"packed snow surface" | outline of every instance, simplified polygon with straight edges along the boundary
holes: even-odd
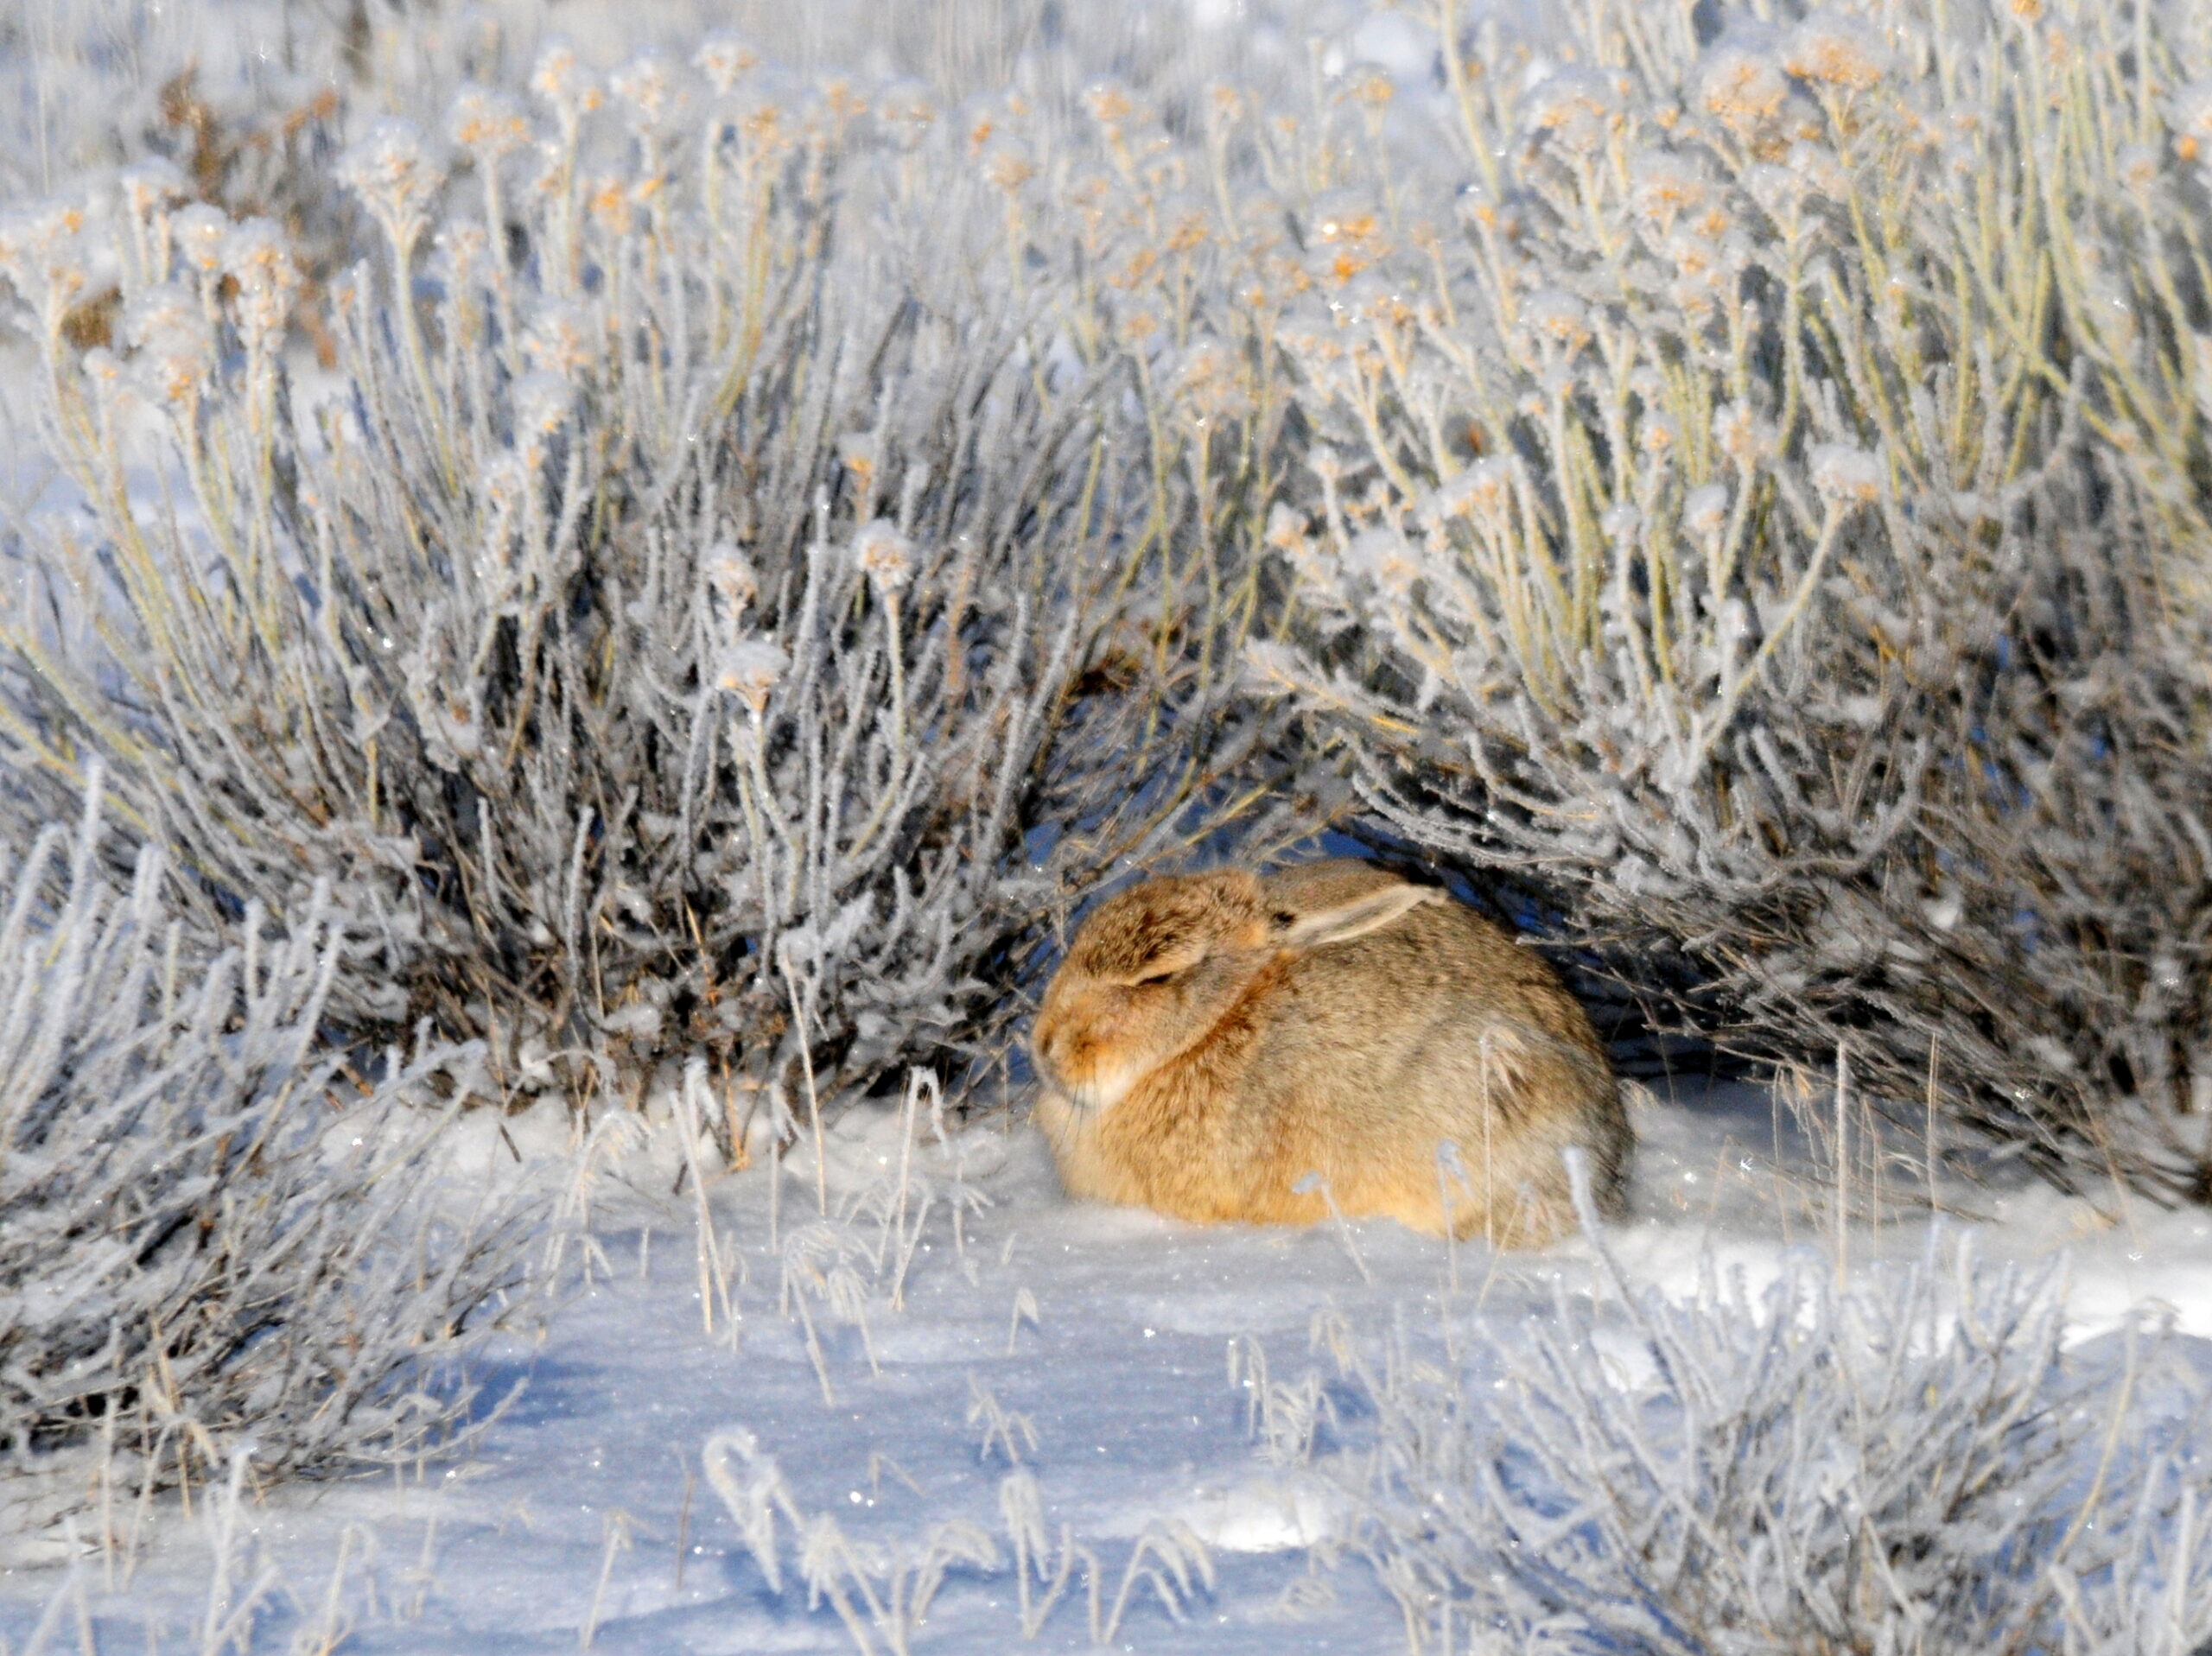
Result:
[[[940,1138],[925,1107],[855,1109],[832,1124],[820,1178],[805,1135],[783,1162],[772,1214],[770,1162],[709,1180],[705,1232],[673,1100],[579,1134],[556,1105],[463,1123],[454,1196],[486,1179],[543,1178],[575,1221],[557,1266],[567,1286],[533,1341],[510,1340],[480,1379],[505,1407],[472,1453],[447,1463],[257,1493],[251,1480],[140,1505],[124,1490],[79,1522],[80,1551],[20,1538],[0,1586],[0,1633],[9,1650],[247,1650],[734,1652],[1090,1647],[1095,1625],[1124,1651],[1368,1651],[1398,1647],[1400,1615],[1357,1558],[1331,1568],[1324,1543],[1346,1499],[1324,1471],[1359,1424],[1323,1417],[1313,1462],[1269,1463],[1255,1443],[1255,1391],[1320,1369],[1314,1334],[1411,1332],[1479,1367],[1544,1311],[1555,1283],[1596,1287],[1588,1242],[1514,1258],[1445,1246],[1383,1221],[1299,1231],[1203,1228],[1062,1200],[1041,1140],[1015,1114]],[[1641,1100],[1635,1215],[1608,1242],[1631,1277],[1690,1293],[1707,1255],[1758,1280],[1798,1247],[1835,1259],[1835,1204],[1789,1113],[1758,1088],[1700,1086]],[[1941,1186],[1937,1196],[1986,1258],[2069,1253],[2073,1320],[2092,1339],[2147,1298],[2170,1306],[2184,1356],[2212,1371],[2212,1221],[2204,1214],[2097,1209],[2019,1181]],[[1927,1247],[1931,1221],[1904,1152],[1846,1204],[1842,1267],[1859,1272]],[[1027,1599],[1035,1644],[1025,1646],[1009,1513],[1043,1520]],[[766,1512],[776,1583],[742,1526]],[[1633,1341],[1592,1359],[1634,1367]],[[105,1522],[118,1539],[105,1553],[86,1536]]]

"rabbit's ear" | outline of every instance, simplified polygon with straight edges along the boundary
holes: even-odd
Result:
[[[1279,948],[1308,949],[1354,938],[1393,924],[1418,906],[1439,899],[1441,894],[1434,888],[1396,883],[1331,906],[1302,913],[1276,915],[1273,941]]]

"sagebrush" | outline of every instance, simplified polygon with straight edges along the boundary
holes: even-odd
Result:
[[[163,903],[175,872],[153,846],[140,851],[127,889],[108,884],[97,796],[74,832],[49,828],[0,883],[0,1500],[39,1515],[97,1498],[124,1504],[146,1488],[219,1475],[241,1449],[264,1475],[410,1459],[453,1441],[486,1412],[464,1361],[511,1305],[528,1304],[535,1209],[526,1199],[449,1189],[438,1139],[449,1117],[431,1093],[481,1056],[439,1046],[381,1060],[382,1079],[365,1085],[321,1037],[340,951],[327,904],[311,904],[281,939],[252,910],[220,954],[199,954]]]
[[[1694,1295],[1678,1300],[1630,1285],[1609,1260],[1614,1300],[1559,1290],[1548,1323],[1483,1352],[1418,1350],[1403,1338],[1378,1357],[1340,1328],[1332,1332],[1348,1451],[1322,1467],[1351,1501],[1335,1548],[1365,1560],[1400,1607],[1410,1650],[1465,1648],[1454,1637],[1518,1652],[1664,1653],[2034,1652],[2191,1656],[2212,1632],[2212,1479],[2198,1445],[2211,1401],[2157,1324],[2133,1324],[2090,1355],[2067,1350],[2062,1272],[1985,1262],[1938,1230],[1921,1261],[1864,1273],[1846,1290],[1827,1262],[1801,1254],[1760,1292],[1711,1266]],[[1270,1424],[1297,1413],[1295,1386],[1265,1399]]]
[[[336,168],[382,251],[335,283],[336,379],[321,384],[286,346],[301,272],[271,224],[231,224],[157,165],[130,169],[102,214],[60,205],[16,222],[9,264],[42,357],[48,435],[92,515],[25,547],[27,600],[10,612],[5,734],[29,814],[104,758],[128,822],[176,847],[200,929],[245,899],[288,923],[316,879],[328,887],[349,955],[331,1012],[355,1031],[429,1018],[449,1035],[489,1038],[497,1085],[642,1089],[660,1063],[702,1047],[715,1056],[734,1118],[757,1095],[864,1088],[905,1062],[988,1059],[1055,921],[1103,880],[1267,809],[1276,715],[1224,692],[1258,606],[1249,546],[1216,532],[1223,492],[1267,461],[1268,414],[1225,390],[1160,379],[1190,257],[1120,293],[1031,295],[1006,195],[1025,177],[1008,116],[989,164],[925,93],[797,95],[734,39],[710,37],[687,66],[647,53],[602,84],[561,45],[530,69],[531,107],[499,88],[464,88],[436,138],[396,119],[372,125]],[[66,323],[99,267],[116,270],[125,351],[76,346]],[[1188,458],[1166,433],[1196,397],[1238,448]],[[1137,234],[1159,182],[1132,170],[1116,210]]]
[[[2207,747],[2212,221],[2206,193],[2212,49],[2190,7],[1866,4],[1815,11],[1600,5],[1576,11],[1556,43],[1471,31],[1450,0],[1430,10],[1445,91],[1404,128],[1457,146],[1457,167],[1392,179],[1353,172],[1304,222],[1336,257],[1287,340],[1301,371],[1314,498],[1278,506],[1274,537],[1296,578],[1303,619],[1258,667],[1294,692],[1353,770],[1377,831],[1510,885],[1689,1027],[1755,1056],[1824,1065],[1846,1044],[1861,1080],[1912,1117],[1938,1109],[2079,1188],[2120,1177],[2165,1200],[2212,1198],[2212,1054],[2204,1044],[2212,904],[2212,747]]]
[[[9,710],[25,833],[103,753],[133,828],[170,834],[198,884],[196,924],[251,896],[280,917],[329,876],[355,959],[337,1005],[362,1027],[422,1015],[493,1042],[501,1085],[624,1086],[703,1043],[730,1099],[876,1086],[904,1063],[991,1056],[1061,917],[1128,865],[1230,844],[1262,795],[1277,807],[1246,849],[1326,825],[1356,777],[1361,830],[1490,885],[1685,1029],[1768,1062],[1851,1065],[1899,1114],[1939,1114],[2081,1190],[2117,1177],[2168,1201],[2212,1195],[2208,983],[2206,339],[2212,339],[2212,46],[2188,6],[1592,4],[1528,32],[1442,1],[1413,10],[1255,18],[1243,65],[1179,11],[1053,27],[1016,4],[899,17],[881,60],[925,79],[785,72],[734,36],[637,56],[602,79],[524,14],[301,41],[285,98],[327,73],[348,153],[302,152],[313,214],[177,165],[125,167],[103,196],[24,210],[8,238],[58,456],[92,515],[23,535]],[[817,62],[845,16],[778,39]],[[238,229],[205,195],[289,216]]]

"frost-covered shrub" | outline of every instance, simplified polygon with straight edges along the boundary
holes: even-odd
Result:
[[[175,6],[149,0],[60,0],[0,15],[0,197],[41,196],[87,172],[161,154],[193,176],[197,194],[234,210],[281,200],[317,217],[315,169],[296,163],[359,111],[435,120],[462,82],[517,83],[553,34],[572,38],[594,61],[611,62],[647,46],[684,51],[707,29],[737,29],[769,60],[801,68],[919,79],[950,101],[998,93],[1017,83],[1054,100],[1110,73],[1135,83],[1179,86],[1215,65],[1271,54],[1304,69],[1303,42],[1261,6],[1235,16],[1175,0],[1128,0],[1114,6],[1066,8],[1049,0],[936,0],[929,6],[886,8],[872,0],[826,0],[798,8],[778,0],[486,0],[463,6],[358,0],[303,8],[291,0],[226,0],[220,6]]]
[[[648,53],[601,84],[566,48],[548,48],[520,97],[476,86],[454,101],[441,143],[401,122],[379,123],[347,150],[337,175],[384,244],[337,292],[335,380],[302,369],[284,346],[294,270],[274,230],[128,195],[102,220],[58,208],[14,221],[9,269],[44,354],[50,437],[88,516],[20,547],[23,599],[7,612],[6,761],[28,777],[70,777],[102,753],[134,821],[160,827],[197,883],[199,929],[248,898],[289,924],[313,879],[327,883],[353,966],[333,987],[333,1012],[355,1029],[427,1017],[450,1033],[491,1035],[496,1085],[546,1081],[562,1056],[596,1058],[639,1084],[662,1055],[706,1048],[740,1087],[862,1087],[906,1058],[987,1051],[1049,922],[1110,874],[1253,809],[1257,795],[1222,784],[1270,726],[1217,691],[1254,612],[1249,562],[1217,529],[1217,475],[1158,435],[1185,393],[1155,383],[1170,267],[1045,311],[1008,249],[1008,180],[919,92],[868,101],[842,80],[813,92],[774,77],[736,42],[709,39],[690,67]],[[75,352],[57,321],[102,230],[124,274],[123,351]],[[1102,206],[1135,217],[1154,187],[1133,172]],[[1253,416],[1218,410],[1225,443]]]
[[[345,55],[342,29],[288,29],[281,7],[251,0],[217,10],[147,3],[88,4],[62,0],[34,11],[16,9],[0,20],[0,196],[41,195],[86,170],[161,154],[173,160],[207,196],[267,200],[287,189],[286,168],[328,136],[324,122],[334,111],[334,74]]]
[[[1344,1543],[1370,1563],[1402,1610],[1412,1649],[1446,1628],[1517,1652],[1679,1653],[2012,1651],[2107,1656],[2189,1656],[2212,1631],[2212,1470],[2203,1451],[2203,1387],[2177,1383],[2158,1330],[2136,1327],[2089,1356],[2067,1354],[2059,1274],[1979,1263],[1966,1249],[1934,1241],[1925,1261],[1839,1290],[1824,1264],[1802,1257],[1762,1294],[1710,1276],[1688,1300],[1621,1287],[1625,1325],[1586,1296],[1560,1291],[1550,1319],[1503,1343],[1494,1373],[1440,1367],[1402,1353],[1381,1372],[1351,1358],[1352,1391],[1373,1409],[1371,1446],[1344,1462],[1354,1512]]]
[[[163,906],[174,875],[156,847],[142,850],[128,890],[104,879],[97,802],[75,834],[49,829],[0,882],[0,1475],[39,1472],[54,1450],[87,1441],[102,1446],[97,1476],[73,1476],[63,1499],[206,1477],[244,1447],[264,1474],[413,1457],[450,1440],[480,1410],[456,1366],[524,1280],[525,1210],[504,1199],[441,1197],[434,1147],[448,1111],[424,1106],[429,1087],[471,1054],[441,1049],[387,1062],[384,1081],[365,1090],[316,1037],[339,955],[322,904],[310,905],[283,941],[270,938],[257,910],[234,932],[235,946],[212,958],[195,954]],[[9,1488],[0,1478],[0,1499],[45,1511],[50,1479]]]
[[[992,1050],[1039,938],[1114,866],[1236,815],[1284,777],[1270,746],[1286,689],[1323,739],[1281,819],[1319,828],[1357,775],[1376,834],[1531,892],[1606,959],[1704,1033],[1767,1058],[1825,1063],[1846,1038],[1868,1089],[1999,1136],[2075,1184],[2117,1173],[2164,1197],[2212,1192],[2206,944],[2212,913],[2203,388],[2212,59],[2186,13],[2004,6],[1777,14],[1605,4],[1554,21],[1573,41],[1518,44],[1440,4],[1432,76],[1405,20],[1321,8],[1319,50],[1294,50],[1300,7],[1253,8],[1238,86],[1201,82],[1221,43],[1177,7],[1047,29],[1017,0],[966,1],[881,29],[886,58],[932,82],[784,75],[730,36],[594,77],[521,5],[376,33],[345,85],[354,148],[301,187],[378,247],[326,320],[335,378],[302,369],[285,318],[320,317],[288,235],[226,224],[158,169],[127,174],[100,208],[24,211],[6,239],[48,394],[49,438],[92,514],[19,545],[5,738],[37,821],[91,752],[200,882],[200,930],[249,895],[282,919],[317,873],[332,879],[357,959],[335,1004],[359,1025],[422,1015],[493,1040],[499,1082],[537,1084],[584,1054],[630,1074],[703,1043],[737,1088],[868,1086],[897,1065]],[[70,318],[113,279],[113,346],[80,353]],[[433,141],[365,111],[439,109],[467,74]],[[833,60],[861,25],[843,12],[802,32]],[[592,24],[604,35],[665,33],[675,11]]]
[[[1367,186],[1306,216],[1339,269],[1284,331],[1320,428],[1309,509],[1281,508],[1273,537],[1295,570],[1306,616],[1287,648],[1261,651],[1262,676],[1292,685],[1350,758],[1382,828],[1446,860],[1527,882],[1630,975],[1700,980],[1691,1020],[1751,1052],[1821,1063],[1848,1038],[1853,1069],[1875,1092],[1921,1110],[1924,1094],[2074,1183],[2120,1176],[2164,1198],[2211,1199],[2212,749],[2207,744],[2212,490],[2208,489],[2212,54],[2183,9],[1906,4],[1777,15],[1619,3],[1574,13],[1573,61],[1446,25],[1441,60],[1465,187],[1450,202],[1425,179]]]

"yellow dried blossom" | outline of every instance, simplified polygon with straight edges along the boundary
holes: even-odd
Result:
[[[871,490],[879,465],[880,444],[873,433],[848,433],[838,440],[837,447],[841,462],[854,476],[863,495]]]
[[[1736,465],[1747,471],[1754,468],[1774,453],[1774,435],[1770,428],[1759,420],[1750,408],[1739,402],[1723,403],[1713,416],[1713,435],[1716,447]]]
[[[1127,122],[1135,111],[1135,105],[1125,90],[1114,82],[1099,82],[1088,88],[1082,97],[1084,105],[1092,118],[1103,125],[1112,127]]]
[[[709,549],[703,562],[707,580],[728,607],[730,619],[734,622],[758,598],[760,586],[757,573],[735,543],[720,541]]]
[[[1717,538],[1725,529],[1731,502],[1726,486],[1717,483],[1706,485],[1691,491],[1685,499],[1682,511],[1682,526],[1692,534],[1708,539]]]
[[[613,238],[626,236],[632,228],[632,202],[628,181],[620,176],[609,175],[594,180],[585,188],[585,206],[592,219]]]
[[[1624,124],[1624,84],[1618,75],[1573,67],[1556,71],[1541,82],[1530,94],[1524,122],[1531,137],[1543,134],[1569,150],[1586,154],[1598,149]]]
[[[300,285],[299,271],[276,223],[265,218],[254,218],[238,224],[227,233],[221,248],[221,266],[236,284],[232,303],[242,333],[251,339],[264,339],[282,327],[289,315],[292,295]]]
[[[1889,69],[1889,55],[1884,46],[1858,21],[1827,12],[1816,12],[1803,19],[1789,35],[1782,59],[1783,68],[1804,79],[1863,92],[1878,84]]]
[[[1264,537],[1266,545],[1289,554],[1301,554],[1308,549],[1308,528],[1304,516],[1285,502],[1277,501],[1271,506],[1266,524]]]
[[[910,538],[890,519],[878,517],[863,525],[855,534],[850,548],[855,563],[882,594],[888,595],[900,592],[910,581],[915,563],[915,549]]]
[[[188,191],[181,171],[165,157],[156,157],[124,168],[118,175],[118,183],[126,211],[137,221],[148,221],[165,206],[185,200]]]
[[[595,321],[589,312],[578,306],[569,304],[550,305],[539,313],[524,335],[523,353],[533,368],[571,379],[582,376],[593,365],[597,357]]]
[[[413,248],[426,226],[428,209],[442,180],[442,173],[413,124],[399,118],[380,120],[365,136],[349,149],[338,167],[340,181],[360,196],[403,255]]]
[[[1395,98],[1395,87],[1389,73],[1377,65],[1363,63],[1353,67],[1347,76],[1347,93],[1355,101],[1375,111],[1386,107]]]
[[[1870,502],[1880,496],[1885,472],[1878,455],[1851,444],[1828,443],[1814,446],[1808,455],[1811,478],[1815,491],[1834,507]]]
[[[2174,132],[2173,145],[2177,156],[2187,162],[2212,159],[2212,79],[2196,81],[2177,90],[2170,98],[2170,113]]]
[[[575,389],[571,382],[558,375],[539,371],[526,375],[515,384],[512,396],[517,434],[542,437],[550,435],[565,422],[574,404]]]
[[[181,263],[203,276],[213,276],[221,270],[224,244],[232,226],[229,217],[219,208],[203,202],[194,202],[169,216],[171,240]]]
[[[938,117],[935,99],[926,86],[918,81],[907,80],[894,84],[878,97],[877,117],[901,149],[912,150],[921,143]]]
[[[1020,148],[1011,141],[1001,140],[993,143],[982,153],[980,166],[983,177],[995,188],[1009,195],[1015,194],[1037,172],[1034,165]]]
[[[1487,517],[1502,518],[1510,506],[1512,492],[1512,470],[1510,462],[1500,455],[1478,460],[1446,485],[1455,511]]]
[[[1704,107],[1739,138],[1748,138],[1779,115],[1789,94],[1787,75],[1770,54],[1750,46],[1722,44],[1709,54],[1700,78],[1700,94]]]
[[[600,107],[604,98],[594,77],[583,67],[571,45],[556,38],[545,46],[536,62],[528,83],[531,88],[568,124]]]
[[[1402,596],[1409,593],[1423,572],[1421,562],[1397,528],[1376,527],[1356,535],[1345,550],[1345,567],[1370,580],[1384,591]]]
[[[756,637],[741,640],[725,651],[717,667],[716,685],[721,690],[736,695],[756,717],[765,712],[771,693],[791,665],[786,652],[771,642]]]
[[[2157,149],[2143,144],[2122,145],[2115,154],[2115,169],[2120,182],[2130,190],[2139,194],[2148,190],[2157,183],[2160,171],[2160,158]]]
[[[1363,247],[1374,242],[1380,233],[1382,223],[1379,204],[1355,192],[1339,191],[1325,195],[1317,201],[1313,216],[1313,230],[1317,238],[1326,244],[1345,244]]]
[[[677,96],[677,87],[666,60],[658,52],[649,48],[636,54],[609,79],[613,92],[635,110],[638,120],[644,124],[657,124],[669,115]]]
[[[134,365],[145,386],[158,401],[182,403],[196,395],[211,371],[213,349],[205,314],[197,298],[175,284],[162,284],[144,289],[130,301],[124,314],[124,334],[134,349]]]
[[[728,31],[714,31],[705,37],[691,60],[719,93],[728,95],[739,80],[760,63],[760,55],[742,36]]]
[[[520,104],[505,92],[466,85],[456,96],[448,111],[447,130],[453,142],[482,157],[495,159],[526,147],[533,137],[529,120]]]
[[[1531,295],[1522,308],[1522,323],[1532,334],[1560,345],[1571,352],[1578,350],[1591,339],[1587,307],[1573,295],[1558,289],[1547,289]]]
[[[1703,203],[1710,187],[1696,165],[1688,157],[1665,149],[1640,151],[1630,162],[1631,199],[1637,211],[1665,234],[1677,217]]]

